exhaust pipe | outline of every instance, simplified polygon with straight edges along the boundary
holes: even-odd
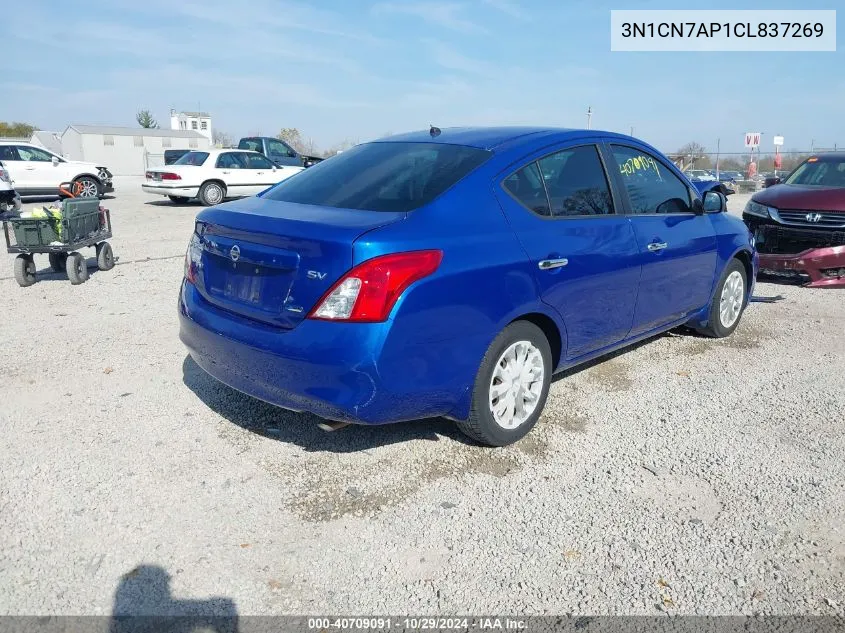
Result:
[[[318,427],[322,430],[326,432],[331,432],[339,430],[345,428],[351,424],[347,422],[329,421],[324,421],[319,423],[318,422]]]

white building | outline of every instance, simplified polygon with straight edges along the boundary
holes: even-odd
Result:
[[[63,155],[63,151],[61,137],[58,133],[49,131],[40,130],[36,130],[32,135],[29,141],[32,145],[42,147],[57,155]]]
[[[164,150],[169,149],[191,149],[208,150],[211,145],[210,140],[198,132],[190,130],[170,130],[129,127],[85,125],[70,125],[60,137],[64,156],[69,159],[92,162],[105,166],[115,175],[142,175],[148,167],[160,166],[164,164]]]
[[[212,126],[210,114],[203,112],[177,112],[171,108],[170,119],[171,117],[171,130],[188,131],[196,131],[212,141]]]

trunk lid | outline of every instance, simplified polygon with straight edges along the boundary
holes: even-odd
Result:
[[[199,291],[210,303],[226,310],[282,328],[294,328],[309,312],[330,286],[352,267],[354,241],[366,232],[404,218],[404,213],[364,211],[291,203],[252,197],[219,205],[198,213],[196,229],[202,246],[201,268],[195,283]]]

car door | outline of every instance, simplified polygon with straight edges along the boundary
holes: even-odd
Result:
[[[238,197],[250,195],[248,192],[250,190],[249,183],[251,179],[250,172],[247,168],[242,152],[225,152],[218,155],[215,164],[215,171],[218,172],[218,177],[226,184],[227,192],[227,197]]]
[[[297,152],[285,143],[280,140],[274,139],[266,139],[266,156],[275,164],[279,166],[291,165],[292,166],[301,166],[302,162]]]
[[[245,186],[246,195],[254,195],[279,181],[278,173],[282,170],[275,167],[273,163],[264,156],[260,154],[251,152],[244,152],[239,155],[247,166],[248,182]]]
[[[18,145],[16,148],[21,162],[19,171],[22,172],[26,188],[41,191],[58,191],[59,186],[63,179],[64,172],[57,165],[53,165],[53,155],[38,148],[26,145]]]
[[[636,301],[640,269],[637,245],[629,219],[616,213],[617,200],[596,143],[586,142],[575,146],[552,148],[511,167],[500,175],[494,190],[504,211],[533,264],[532,268],[542,300],[556,310],[564,322],[567,338],[565,359],[571,360],[612,345],[624,339],[630,330]]]
[[[623,196],[624,211],[629,214],[637,241],[642,272],[631,334],[635,336],[675,321],[700,309],[709,302],[717,263],[715,231],[709,216],[693,210],[699,195],[664,160],[645,148],[626,144],[609,144],[605,149],[607,162],[615,166],[613,172]]]
[[[27,176],[29,174],[24,168],[23,162],[21,161],[16,148],[14,145],[0,145],[0,160],[4,165],[12,181],[13,185],[18,192],[21,192],[32,187],[28,183]]]

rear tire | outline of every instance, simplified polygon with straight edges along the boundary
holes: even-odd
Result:
[[[111,270],[115,264],[112,248],[108,242],[101,242],[96,245],[96,251],[97,263],[99,270],[104,271]]]
[[[63,272],[66,270],[67,254],[65,253],[49,253],[48,255],[51,268],[54,272]]]
[[[73,252],[68,255],[66,266],[66,273],[72,285],[78,285],[84,283],[89,277],[86,260],[83,255],[77,252]]]
[[[714,338],[723,338],[732,334],[738,326],[743,312],[747,304],[747,275],[744,264],[736,259],[732,259],[727,265],[717,286],[710,307],[707,327],[697,329],[701,334]]]
[[[467,420],[457,422],[458,428],[467,436],[485,445],[500,447],[514,443],[526,435],[536,424],[543,411],[548,394],[553,370],[551,350],[548,340],[540,328],[528,321],[516,321],[508,326],[494,339],[481,362],[474,384],[470,414]]]
[[[31,255],[19,254],[14,261],[14,277],[20,287],[27,287],[33,285],[36,281],[36,271],[34,262]]]
[[[168,196],[168,197],[172,203],[177,204],[184,204],[188,202],[190,198],[178,196]]]
[[[204,183],[199,190],[198,198],[204,206],[211,206],[222,203],[225,198],[225,188],[221,183],[212,181]]]

